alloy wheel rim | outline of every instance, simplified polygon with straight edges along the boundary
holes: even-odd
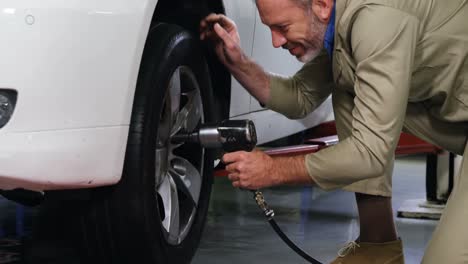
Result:
[[[172,74],[165,97],[159,124],[156,148],[155,174],[156,192],[161,219],[160,223],[163,229],[166,240],[169,244],[176,245],[180,244],[188,234],[193,223],[198,205],[203,180],[204,158],[204,149],[197,145],[189,143],[185,144],[172,144],[171,137],[180,132],[192,132],[204,119],[203,108],[199,86],[194,74],[191,69],[185,66],[180,66]]]

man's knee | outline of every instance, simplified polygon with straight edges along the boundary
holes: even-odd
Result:
[[[442,121],[433,117],[429,111],[421,103],[410,103],[408,105],[403,128],[403,132],[407,132],[419,138],[453,153],[461,155],[464,151],[464,147],[467,141],[467,137],[466,133],[468,130],[468,125],[465,123],[453,123]]]

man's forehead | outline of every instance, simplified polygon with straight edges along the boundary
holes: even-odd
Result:
[[[271,24],[279,20],[283,20],[290,16],[292,10],[299,8],[293,0],[256,0],[257,7],[261,17],[263,23],[267,24]]]
[[[283,5],[288,5],[296,3],[293,1],[298,1],[296,0],[255,0],[257,6],[262,6],[262,7],[266,6]]]
[[[306,5],[312,1],[310,0],[255,0],[255,2],[257,5],[258,6],[273,6],[277,5],[286,6],[294,5],[298,6],[302,6]]]

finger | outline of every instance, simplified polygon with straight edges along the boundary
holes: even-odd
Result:
[[[218,22],[222,23],[225,19],[225,16],[221,14],[218,14],[212,13],[210,14],[203,19],[208,23],[214,24],[214,23]]]
[[[223,155],[222,159],[225,164],[233,163],[237,161],[239,161],[241,152],[230,152],[232,153],[227,153]]]
[[[200,32],[205,32],[212,31],[213,23],[209,22],[205,19],[204,19],[200,21]]]
[[[233,182],[238,181],[239,181],[239,175],[234,173],[228,175],[228,179]]]
[[[214,25],[216,23],[220,23],[222,26],[222,19],[218,18],[218,16],[209,16],[200,21],[200,31],[207,31],[205,32],[213,31]]]
[[[213,25],[212,18],[214,14],[211,14],[201,20],[199,26],[199,30],[201,33],[205,33],[212,30]]]
[[[232,186],[235,188],[240,188],[240,182],[238,181],[234,181],[233,183],[232,181]]]
[[[201,20],[200,23],[200,28],[204,28],[208,25],[207,24],[206,18],[205,18]]]
[[[206,28],[201,26],[200,27],[199,32],[200,30],[200,38],[202,41],[205,37],[206,33]]]
[[[208,39],[215,40],[220,38],[216,35],[217,34],[212,32],[214,31],[205,31],[200,33],[200,39],[203,40]]]
[[[233,20],[232,20],[226,16],[221,14],[219,15],[215,14],[215,15],[207,17],[208,18],[207,21],[213,24],[218,23],[224,28],[228,31],[229,31],[235,28],[235,24]]]
[[[220,39],[216,32],[215,33],[212,29],[208,30],[204,32],[205,36],[206,39],[217,40],[219,41]]]
[[[213,30],[206,25],[206,22],[202,21],[201,24],[199,31],[200,31],[200,39],[202,40],[207,38],[211,36],[209,35],[213,35]]]
[[[237,173],[239,172],[238,163],[231,163],[224,168],[229,172],[233,173]]]
[[[207,28],[211,30],[213,29],[215,24],[217,23],[221,25],[225,30],[229,32],[234,29],[236,28],[234,21],[222,14],[211,14],[207,16],[200,22],[200,26],[204,28]]]
[[[200,39],[202,40],[209,39],[215,42],[217,41],[221,41],[220,37],[218,35],[214,30],[213,28],[207,28],[209,27],[202,29],[200,29]]]
[[[231,38],[229,34],[219,23],[215,23],[214,28],[215,31],[219,38],[223,41],[225,45],[228,49],[232,49],[235,45],[234,41]]]

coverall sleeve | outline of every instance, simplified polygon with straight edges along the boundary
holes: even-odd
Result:
[[[356,63],[354,89],[355,94],[351,135],[334,146],[323,150],[315,154],[311,154],[306,157],[306,167],[309,174],[320,187],[326,189],[340,188],[358,181],[374,177],[382,176],[389,166],[393,166],[394,152],[397,145],[403,124],[408,100],[413,65],[413,61],[420,21],[416,18],[399,10],[377,5],[368,5],[357,12],[351,28],[349,41],[352,49],[352,57]]]
[[[293,77],[285,77],[277,75],[270,75],[270,97],[266,105],[267,108],[280,113],[291,119],[297,119],[302,118],[320,106],[331,93],[332,75],[330,61],[327,54],[324,50],[319,56],[312,61],[305,64]]]

